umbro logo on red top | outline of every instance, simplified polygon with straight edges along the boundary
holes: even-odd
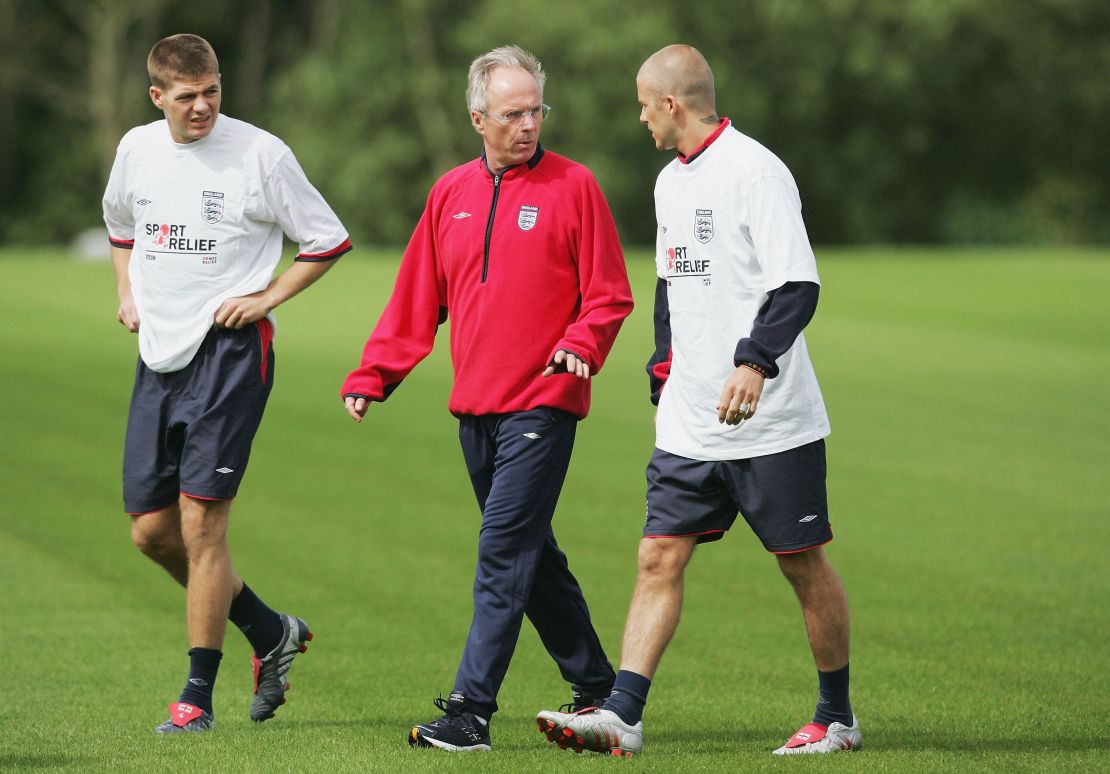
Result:
[[[451,217],[454,219],[463,219],[471,216],[471,214],[467,212],[463,211],[455,214]]]

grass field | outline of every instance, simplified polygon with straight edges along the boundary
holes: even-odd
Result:
[[[130,545],[119,493],[121,447],[136,343],[117,323],[110,266],[74,263],[48,251],[0,251],[0,417],[0,615],[6,640],[0,664],[0,769],[410,771],[1104,771],[1110,747],[1110,512],[1107,477],[1110,460],[1110,253],[1093,251],[819,251],[824,288],[818,314],[807,334],[835,431],[829,440],[830,496],[836,539],[828,551],[845,580],[853,608],[853,703],[864,727],[865,748],[860,754],[780,761],[769,755],[813,710],[815,678],[795,600],[746,528],[700,550],[689,572],[684,620],[654,682],[644,754],[630,761],[566,753],[547,745],[532,724],[534,712],[566,702],[569,693],[527,623],[501,695],[491,754],[455,757],[405,746],[407,728],[437,714],[430,699],[449,690],[467,628],[478,516],[446,405],[450,376],[444,332],[438,350],[360,427],[347,420],[336,395],[391,287],[396,255],[356,251],[315,287],[279,311],[276,386],[231,523],[236,568],[265,600],[311,621],[318,638],[293,669],[290,701],[270,723],[249,723],[249,650],[239,633],[230,631],[216,694],[217,731],[200,737],[162,739],[150,733],[181,686],[187,664],[182,593]],[[583,426],[555,526],[614,662],[631,587],[643,509],[643,467],[653,442],[643,365],[649,349],[652,265],[636,253],[629,264],[639,304],[596,383],[593,413]]]

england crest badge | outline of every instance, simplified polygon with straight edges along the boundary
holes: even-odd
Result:
[[[703,244],[707,243],[714,237],[714,231],[712,210],[708,209],[696,209],[695,214],[695,222],[694,231],[696,240]]]
[[[526,231],[531,230],[535,225],[537,221],[539,212],[539,207],[525,205],[521,205],[518,215],[518,225],[521,230]]]
[[[203,191],[202,196],[202,214],[205,221],[210,224],[216,224],[222,220],[224,213],[224,194],[221,192],[207,191]]]

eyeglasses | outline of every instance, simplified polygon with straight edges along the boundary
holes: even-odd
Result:
[[[551,111],[552,107],[546,104],[545,104],[525,110],[514,110],[501,115],[496,115],[488,113],[484,111],[475,111],[486,117],[493,119],[503,124],[512,125],[519,124],[525,116],[529,116],[534,120],[539,121],[545,119]]]

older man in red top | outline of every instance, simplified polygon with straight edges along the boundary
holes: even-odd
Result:
[[[364,349],[361,365],[349,375],[341,390],[348,413],[360,422],[371,401],[384,401],[432,347],[438,325],[451,317],[451,351],[455,378],[448,409],[459,418],[463,453],[482,512],[472,624],[451,695],[435,701],[444,717],[412,728],[409,744],[455,751],[490,749],[489,722],[526,613],[572,689],[574,706],[592,706],[607,696],[615,676],[592,625],[584,597],[551,530],[552,517],[570,459],[577,422],[589,413],[590,376],[599,372],[622,323],[633,305],[618,236],[607,204],[597,182],[585,167],[540,147],[540,133],[549,108],[543,102],[544,72],[533,55],[510,45],[481,56],[471,65],[467,97],[473,126],[483,139],[483,156],[448,172],[435,184],[403,258],[392,297]]]

